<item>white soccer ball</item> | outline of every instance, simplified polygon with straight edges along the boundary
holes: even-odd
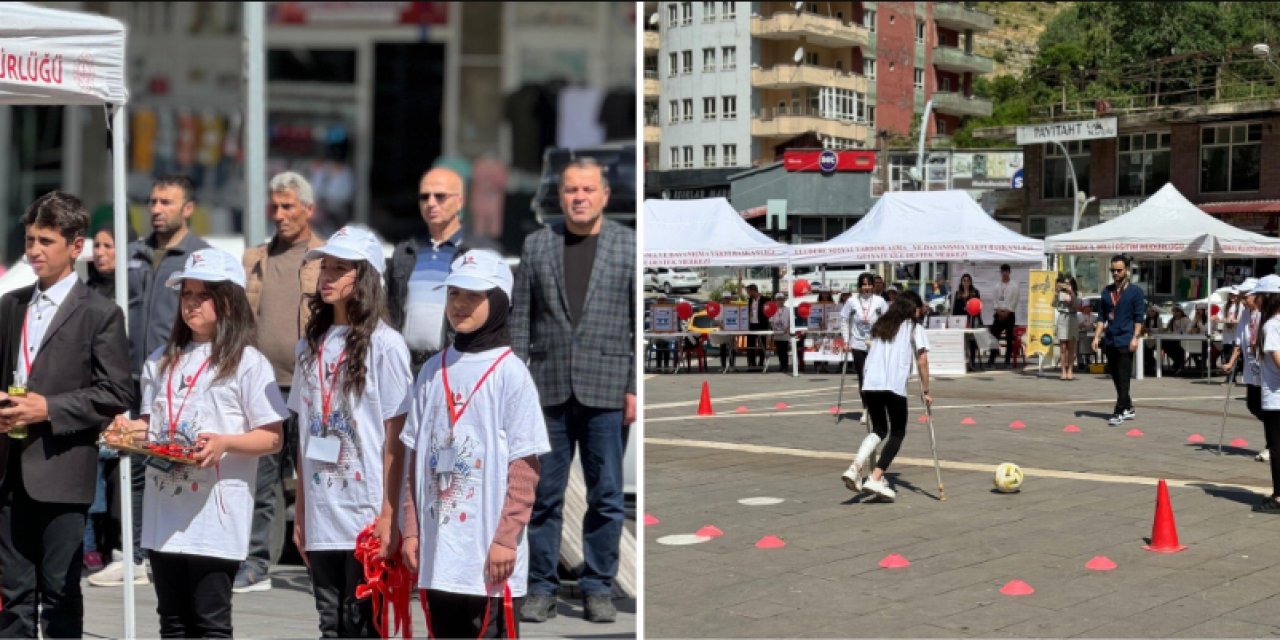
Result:
[[[1005,493],[1011,493],[1019,491],[1024,478],[1023,472],[1017,464],[1006,462],[998,465],[995,471],[994,478],[994,484],[997,491]]]

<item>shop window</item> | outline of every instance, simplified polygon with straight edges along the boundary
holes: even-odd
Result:
[[[1220,126],[1206,126],[1201,129],[1200,176],[1200,189],[1201,193],[1247,191],[1257,191],[1260,186],[1262,123],[1240,123]]]
[[[1042,171],[1042,199],[1066,199],[1072,197],[1071,173],[1067,166],[1068,158],[1063,156],[1058,144],[1045,144]],[[1089,193],[1090,167],[1091,162],[1089,141],[1070,141],[1062,144],[1067,148],[1072,166],[1081,192]]]

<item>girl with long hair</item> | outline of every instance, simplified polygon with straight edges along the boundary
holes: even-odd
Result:
[[[1222,370],[1229,376],[1235,375],[1236,371],[1242,371],[1242,379],[1246,389],[1246,406],[1249,411],[1259,422],[1263,421],[1261,390],[1261,363],[1256,357],[1256,345],[1261,316],[1258,297],[1252,293],[1258,283],[1258,279],[1250,278],[1237,287],[1239,302],[1239,309],[1235,316],[1237,321],[1233,344],[1239,348],[1233,348]],[[1255,460],[1261,462],[1269,462],[1271,443],[1269,439],[1264,441],[1266,446],[1255,456]]]
[[[528,554],[525,528],[531,515],[540,469],[538,456],[551,450],[538,392],[526,365],[512,354],[508,320],[514,277],[500,255],[490,250],[471,250],[456,256],[444,284],[447,288],[446,318],[456,331],[454,343],[428,360],[417,377],[402,438],[409,463],[408,495],[401,512],[405,517],[402,555],[407,567],[417,570],[421,601],[428,605],[428,637],[496,637],[519,630],[506,628],[502,610],[520,611],[527,588]],[[536,593],[531,599],[548,598]]]
[[[960,282],[953,299],[952,315],[961,316],[967,316],[968,320],[966,325],[968,329],[982,328],[983,324],[980,314],[969,314],[967,308],[969,299],[982,299],[979,290],[973,286],[972,277],[966,273],[961,276]],[[978,370],[981,366],[977,341],[972,335],[967,335],[965,340],[968,357],[968,366],[970,371]]]
[[[1258,296],[1260,319],[1259,334],[1253,346],[1255,357],[1261,362],[1260,373],[1263,420],[1267,443],[1280,442],[1280,276],[1270,275],[1261,279],[1254,291]],[[1254,512],[1280,514],[1280,456],[1270,456],[1270,463],[1273,488],[1273,493],[1253,507]]]
[[[1077,314],[1080,299],[1075,278],[1062,273],[1058,278],[1054,306],[1057,313],[1055,332],[1060,346],[1061,380],[1074,380],[1074,371],[1076,344],[1079,328],[1079,320]]]
[[[178,316],[167,344],[152,354],[143,365],[141,415],[137,421],[118,415],[107,438],[168,444],[192,456],[194,465],[149,457],[143,503],[142,547],[149,550],[162,637],[232,637],[231,600],[234,577],[248,550],[258,458],[281,450],[280,428],[287,410],[268,359],[254,347],[255,321],[244,291],[245,273],[239,260],[217,249],[202,249],[189,255],[183,270],[172,275],[165,285],[181,288]]]
[[[854,492],[874,494],[884,501],[892,501],[896,495],[883,475],[898,452],[906,432],[908,401],[907,388],[914,358],[917,364],[925,402],[931,404],[933,398],[929,395],[928,340],[921,322],[923,302],[915,292],[903,292],[871,328],[863,392],[873,428],[861,444],[850,467],[842,476],[845,486]],[[864,465],[881,441],[884,445],[876,466],[867,478],[863,478]]]
[[[299,467],[293,538],[310,571],[322,637],[379,637],[373,623],[371,599],[357,599],[355,591],[364,578],[363,568],[353,553],[358,535],[372,522],[382,558],[393,557],[399,542],[393,526],[398,483],[403,477],[403,447],[399,442],[411,380],[410,353],[403,338],[386,323],[387,307],[381,280],[386,265],[380,242],[371,231],[347,225],[332,235],[324,245],[308,252],[306,259],[321,259],[317,295],[309,301],[310,317],[297,349],[289,408],[299,415]]]
[[[871,329],[875,322],[887,312],[888,306],[884,299],[874,293],[874,274],[867,272],[859,275],[857,282],[858,295],[846,302],[841,311],[841,333],[847,351],[852,353],[854,367],[857,374],[860,397],[862,394],[865,365]],[[865,398],[862,398],[863,410],[860,421],[865,426],[868,422]]]

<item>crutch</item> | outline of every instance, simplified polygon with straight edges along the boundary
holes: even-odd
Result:
[[[1234,380],[1234,368],[1227,376],[1227,392],[1224,401],[1222,418],[1217,450],[1218,455],[1222,454],[1223,441],[1225,436],[1225,427],[1229,403],[1231,396]]]
[[[925,407],[935,471],[939,494],[939,501],[946,501],[945,491],[940,472],[940,463],[936,448],[936,439],[930,404],[924,399],[923,384],[921,390],[921,400]]]
[[[835,419],[835,423],[838,425],[842,417],[842,401],[848,361],[848,353],[846,350],[842,355],[842,360],[840,386],[836,408],[837,408]]]

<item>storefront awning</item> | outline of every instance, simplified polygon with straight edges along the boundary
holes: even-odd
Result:
[[[1256,201],[1222,202],[1218,203],[1208,203],[1197,205],[1205,212],[1211,214],[1280,214],[1280,200],[1258,200]]]

